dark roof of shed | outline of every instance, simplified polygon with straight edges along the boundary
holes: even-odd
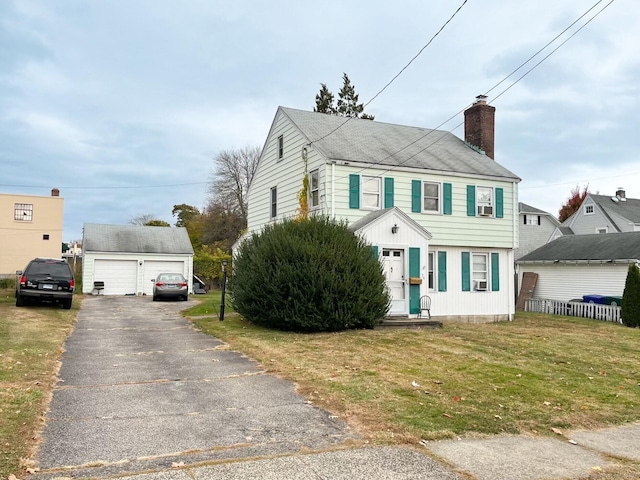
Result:
[[[622,233],[579,235],[562,236],[518,259],[516,263],[533,262],[576,261],[586,261],[590,260],[599,261],[617,260],[640,259],[640,232],[628,232]]]
[[[301,132],[313,146],[329,160],[352,162],[361,162],[394,167],[408,167],[433,170],[445,173],[462,173],[503,178],[518,181],[519,177],[489,157],[475,149],[450,132],[430,129],[392,124],[356,118],[348,119],[344,117],[283,107],[278,107]]]
[[[150,253],[165,254],[194,254],[193,249],[187,231],[184,227],[166,227],[127,225],[85,224],[83,236],[83,251],[88,252]]]

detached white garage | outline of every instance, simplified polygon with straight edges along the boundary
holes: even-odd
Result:
[[[152,295],[152,280],[160,273],[181,273],[188,281],[190,294],[192,293],[193,249],[185,227],[163,227],[124,225],[85,224],[83,238],[84,259],[83,264],[83,293],[93,293],[94,282],[104,282],[104,288],[100,293],[106,295]]]

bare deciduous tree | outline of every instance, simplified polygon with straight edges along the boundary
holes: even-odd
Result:
[[[247,217],[247,194],[249,186],[256,171],[261,148],[254,146],[246,146],[241,149],[221,151],[214,159],[215,165],[209,190],[211,205],[224,208],[228,212],[240,215],[245,222]]]

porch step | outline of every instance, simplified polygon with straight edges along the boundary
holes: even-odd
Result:
[[[375,328],[442,328],[442,322],[437,320],[424,318],[411,318],[405,315],[406,316],[391,316],[385,317],[380,325]]]

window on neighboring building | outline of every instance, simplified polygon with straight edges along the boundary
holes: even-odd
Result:
[[[49,234],[43,234],[43,240],[49,240]]]
[[[588,205],[585,205],[584,209],[584,213],[585,215],[594,214],[594,205],[592,204]]]
[[[482,187],[478,186],[480,187],[476,187],[476,204],[478,215],[483,216],[495,216],[494,207],[493,194],[494,190],[490,187]]]
[[[14,220],[19,221],[32,221],[33,217],[33,204],[16,203],[14,206]]]
[[[380,195],[381,185],[380,178],[367,176],[361,176],[362,181],[361,208],[368,209],[380,209]]]
[[[434,273],[435,267],[434,269],[435,261],[434,252],[429,252],[428,255],[428,289],[432,291],[435,287],[434,278]]]
[[[309,208],[315,208],[319,206],[319,171],[317,169],[309,173]]]
[[[440,212],[440,184],[431,182],[423,182],[423,211],[428,212]]]
[[[472,271],[473,289],[480,291],[488,290],[488,254],[484,254],[472,253]]]
[[[541,217],[538,215],[525,215],[525,222],[523,222],[527,225],[540,225],[541,223]]]
[[[271,202],[270,205],[270,218],[275,218],[277,214],[277,187],[272,187],[270,191]]]
[[[278,160],[280,160],[283,158],[284,150],[284,142],[283,135],[280,135],[278,138]]]
[[[599,234],[604,234],[608,233],[608,227],[604,227],[602,228],[596,228],[596,233]]]

